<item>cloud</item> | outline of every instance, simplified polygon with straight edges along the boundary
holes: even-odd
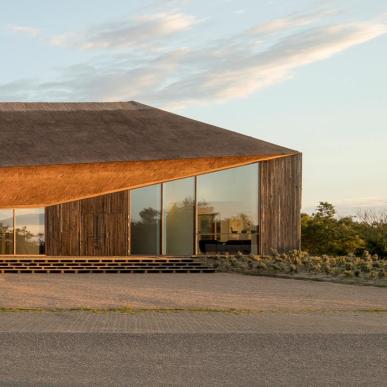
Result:
[[[260,36],[268,34],[277,32],[286,31],[297,28],[307,26],[320,21],[324,17],[336,14],[335,10],[318,10],[316,11],[297,14],[282,18],[279,18],[265,22],[253,27],[249,31],[250,34]]]
[[[50,41],[52,45],[73,47],[87,50],[100,49],[109,49],[126,48],[155,45],[160,41],[174,34],[190,29],[196,21],[194,17],[177,12],[171,12],[137,17],[129,20],[98,25],[84,32],[59,35],[52,37]]]
[[[148,22],[139,23],[128,32],[127,25],[123,27],[107,28],[91,35],[79,44],[86,45],[90,48],[100,47],[108,50],[124,44],[127,49],[118,53],[114,51],[102,59],[94,58],[88,62],[65,68],[55,80],[47,82],[32,81],[26,82],[23,90],[20,81],[0,85],[0,100],[102,100],[106,101],[121,100],[138,100],[146,103],[171,109],[178,109],[194,104],[204,104],[224,101],[246,97],[262,89],[294,77],[298,69],[306,65],[327,59],[350,48],[381,36],[387,32],[387,24],[381,19],[362,21],[339,22],[326,19],[328,13],[322,12],[319,18],[317,13],[295,16],[284,19],[278,19],[271,22],[254,26],[225,39],[209,41],[198,46],[188,45],[183,48],[167,47],[160,51],[137,51],[132,45],[142,42],[146,45],[147,38],[158,31],[167,34],[189,28],[192,24],[179,17],[170,19],[167,24],[157,19],[152,28]],[[113,43],[113,36],[123,29],[130,35],[136,35],[139,40],[135,44],[125,40]],[[273,30],[281,34],[272,34]]]
[[[13,25],[9,25],[7,28],[8,31],[14,33],[22,34],[31,36],[32,37],[37,37],[39,34],[40,36],[41,30],[38,28],[37,28],[29,26]]]

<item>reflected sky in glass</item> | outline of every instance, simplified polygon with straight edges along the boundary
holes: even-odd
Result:
[[[11,228],[12,228],[13,222],[13,210],[11,209],[0,209],[0,225],[7,226]]]
[[[161,189],[161,184],[156,184],[158,185],[154,185],[132,190],[131,191],[131,221],[136,222],[143,221],[140,214],[143,209],[150,208],[160,211]]]
[[[210,204],[218,212],[222,213],[222,217],[231,217],[243,213],[250,216],[253,224],[258,224],[258,163],[248,165],[244,166],[198,176],[198,204],[201,205],[204,203]]]
[[[25,227],[33,234],[36,235],[40,234],[44,234],[45,230],[45,221],[44,208],[32,208],[28,209],[15,209],[15,228],[19,229]]]
[[[193,177],[172,181],[164,184],[163,189],[163,209],[164,213],[163,226],[163,254],[172,255],[188,255],[193,254],[194,244],[194,210],[195,180]]]

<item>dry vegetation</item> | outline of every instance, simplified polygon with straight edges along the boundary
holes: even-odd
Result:
[[[274,251],[272,256],[245,255],[240,254],[234,255],[225,255],[209,256],[203,257],[204,263],[213,265],[218,272],[236,272],[253,275],[261,275],[303,279],[312,279],[316,280],[382,286],[387,286],[387,259],[380,258],[376,254],[372,255],[365,251],[362,256],[358,257],[352,255],[335,257],[326,255],[318,256],[312,256],[305,252],[295,251],[286,254],[279,254]]]

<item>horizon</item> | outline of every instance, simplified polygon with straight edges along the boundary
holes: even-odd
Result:
[[[313,212],[320,201],[331,202],[336,208],[339,216],[354,215],[360,210],[387,211],[386,145],[387,141],[387,77],[385,71],[387,67],[387,1],[312,1],[300,0],[284,5],[274,0],[258,4],[251,0],[207,2],[183,0],[115,1],[97,0],[78,3],[74,0],[53,6],[49,0],[40,1],[38,6],[19,0],[5,2],[0,19],[0,48],[8,54],[3,58],[0,79],[0,102],[59,102],[133,100],[300,151],[303,155],[303,212]]]

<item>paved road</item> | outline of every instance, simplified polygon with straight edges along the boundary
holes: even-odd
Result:
[[[1,385],[36,385],[151,386],[323,386],[386,386],[387,335],[374,335],[268,334],[251,333],[231,334],[156,334],[90,333],[22,334],[0,333],[2,360],[0,365]]]
[[[58,313],[0,313],[0,385],[119,386],[339,386],[386,386],[387,374],[387,313],[354,312],[316,313],[257,313],[241,314],[200,312],[164,313],[148,312],[129,314],[117,313],[64,312]]]

